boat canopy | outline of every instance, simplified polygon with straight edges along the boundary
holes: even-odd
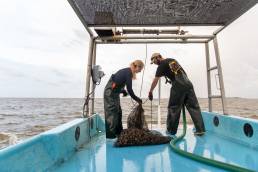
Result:
[[[228,25],[252,7],[258,2],[258,0],[68,0],[81,20],[84,25],[89,27],[104,26],[176,26],[181,26],[185,25],[194,26],[208,26],[219,25],[224,26]]]
[[[217,34],[225,28],[231,23],[251,8],[258,3],[258,0],[67,0],[74,10],[88,32],[90,37],[86,85],[86,97],[90,96],[90,79],[92,68],[96,63],[96,48],[97,44],[123,44],[131,44],[168,43],[196,43],[205,44],[207,75],[207,80],[209,104],[209,111],[212,112],[212,98],[221,98],[223,114],[227,114],[224,84],[220,59],[219,48],[217,38]],[[217,27],[213,33],[208,35],[197,35],[184,29],[189,26]],[[212,93],[211,80],[211,71],[216,70],[218,73],[220,94],[217,95]],[[212,67],[210,64],[209,41],[213,41],[216,60],[216,65]],[[86,115],[93,114],[94,110],[94,98],[91,98],[92,104],[91,112],[89,114],[89,105],[85,106],[84,110]],[[150,28],[154,27],[162,28],[162,30]],[[175,30],[168,27],[177,27]],[[95,90],[93,85],[91,91]],[[161,118],[159,113],[159,119]]]

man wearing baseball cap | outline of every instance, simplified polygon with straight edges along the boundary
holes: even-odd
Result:
[[[151,64],[152,64],[155,62],[153,61],[157,59],[155,58],[161,57],[160,53],[153,53],[151,57]]]
[[[167,131],[169,134],[176,135],[179,123],[181,108],[185,105],[193,121],[196,130],[194,133],[195,135],[202,136],[205,132],[205,128],[199,104],[196,96],[194,90],[193,86],[191,82],[188,78],[185,71],[175,59],[169,58],[164,59],[160,53],[153,53],[151,57],[151,64],[155,64],[158,65],[155,76],[152,83],[151,87],[149,91],[149,96],[148,96],[151,101],[153,100],[153,91],[159,81],[160,77],[164,76],[168,82],[172,84],[170,92],[170,96],[168,105],[167,124]]]

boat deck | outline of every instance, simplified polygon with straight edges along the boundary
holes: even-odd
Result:
[[[95,172],[103,172],[107,171],[112,172],[148,172],[153,171],[157,172],[176,171],[210,171],[215,172],[224,170],[220,169],[194,161],[179,155],[172,151],[169,144],[149,146],[138,146],[118,148],[113,146],[115,139],[106,139],[104,133],[101,133],[96,136],[87,144],[82,147],[70,158],[54,167],[51,171],[64,172],[82,172],[86,171]],[[199,137],[194,136],[192,131],[188,129],[185,139],[178,144],[179,147],[184,150],[213,159],[228,163],[233,164],[257,171],[258,171],[258,152],[257,148],[250,148],[250,146],[245,145],[229,138],[219,136],[218,134],[208,131],[205,136]]]

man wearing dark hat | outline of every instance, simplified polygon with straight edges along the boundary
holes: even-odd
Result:
[[[149,96],[148,96],[151,101],[153,100],[153,95],[152,93],[158,82],[160,77],[164,76],[166,78],[166,82],[168,82],[172,84],[168,106],[167,123],[167,132],[170,134],[175,135],[177,132],[182,107],[184,104],[189,112],[195,126],[196,130],[194,134],[200,136],[202,136],[205,132],[205,128],[199,104],[196,96],[194,90],[193,86],[191,82],[187,77],[186,73],[180,65],[175,59],[169,58],[163,58],[160,53],[153,53],[151,57],[151,64],[155,64],[158,65],[155,76],[149,91]]]

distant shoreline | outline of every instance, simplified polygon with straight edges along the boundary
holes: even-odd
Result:
[[[0,97],[0,99],[84,99],[84,97]],[[226,97],[226,99],[258,99],[258,97],[256,98],[239,97]],[[199,99],[209,99],[206,97],[196,97]],[[97,97],[94,99],[103,99],[103,97]],[[120,98],[123,99],[130,99],[130,97],[125,97],[127,98]],[[143,97],[143,99],[147,99],[147,97]],[[163,99],[170,99],[168,98],[160,98]],[[159,99],[155,98],[153,99],[157,100]]]

